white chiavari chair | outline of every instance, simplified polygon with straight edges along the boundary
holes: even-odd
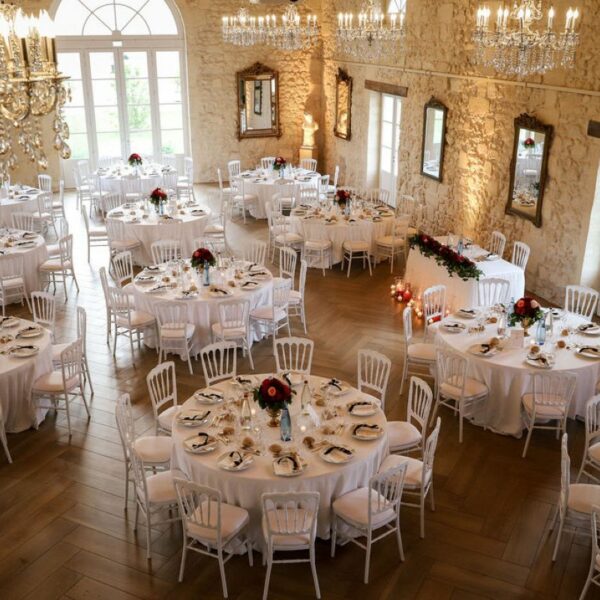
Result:
[[[296,201],[298,205],[305,207],[315,207],[319,206],[319,201],[320,201],[318,188],[314,186],[299,186],[296,191]]]
[[[264,170],[272,170],[275,160],[276,157],[272,156],[268,156],[270,157],[262,157],[260,160],[261,168]]]
[[[238,209],[242,215],[244,224],[247,222],[247,213],[258,201],[258,197],[254,194],[246,193],[244,177],[236,176],[229,181],[232,188],[232,197],[231,201],[232,205],[232,209]]]
[[[219,322],[211,325],[213,340],[225,342],[236,342],[236,345],[241,344],[243,355],[247,352],[252,370],[254,370],[254,365],[251,350],[252,341],[249,324],[250,304],[247,300],[237,301],[223,302],[218,305]]]
[[[478,306],[484,308],[492,307],[498,304],[507,304],[510,297],[510,281],[500,278],[486,278],[479,280],[477,285],[478,295]]]
[[[120,182],[121,199],[124,203],[137,202],[142,199],[142,193],[141,178],[136,175],[132,176],[122,176]]]
[[[219,185],[219,190],[221,205],[225,201],[230,201],[232,194],[232,188],[228,186],[224,186],[224,183],[221,169],[217,168],[218,181]]]
[[[38,177],[38,188],[44,192],[52,192],[52,177],[47,174],[38,174],[37,179]]]
[[[12,464],[13,461],[8,446],[6,433],[4,417],[2,408],[2,404],[0,402],[0,441],[7,459],[8,463]]]
[[[522,269],[525,270],[529,258],[530,252],[530,247],[526,244],[522,242],[514,242],[513,247],[513,251],[512,255],[511,262]]]
[[[280,248],[289,248],[293,251],[301,250],[303,245],[303,239],[301,235],[290,231],[290,224],[289,219],[280,212],[271,211],[271,237],[272,241],[271,245],[272,259],[274,263],[274,257],[275,249]]]
[[[31,311],[27,288],[25,280],[23,255],[19,254],[8,254],[0,257],[0,263],[2,266],[2,275],[0,275],[0,302],[2,305],[2,315],[4,318],[7,305],[16,302],[20,302],[22,306],[24,300],[27,304],[28,308]]]
[[[325,268],[330,269],[333,261],[333,245],[328,236],[327,227],[321,220],[313,220],[302,220],[303,236],[304,240],[303,249],[303,258],[308,265],[321,267],[323,276],[325,276]]]
[[[493,231],[491,235],[489,247],[489,252],[498,256],[502,259],[506,244],[506,239],[505,235],[498,231]]]
[[[217,342],[206,346],[202,349],[200,355],[206,387],[210,387],[214,383],[234,378],[237,374],[237,354],[236,356],[237,344],[234,342]]]
[[[185,198],[188,200],[195,200],[195,195],[193,186],[194,182],[194,165],[192,157],[184,157],[183,164],[184,162],[184,174],[178,178],[176,192],[179,198]]]
[[[317,161],[316,159],[308,158],[301,158],[299,164],[300,168],[311,172],[316,172],[317,168]]]
[[[228,162],[227,166],[229,178],[230,183],[235,178],[239,177],[241,172],[241,161],[237,160],[233,160]]]
[[[178,404],[177,386],[175,366],[175,362],[169,361],[168,362],[160,363],[149,372],[146,378],[147,386],[153,410],[155,425],[155,435],[162,433],[170,435],[172,430],[172,422],[180,408]]]
[[[163,239],[153,242],[151,245],[151,253],[154,264],[160,264],[171,261],[177,260],[181,258],[181,244],[179,240],[169,239]]]
[[[333,183],[329,185],[326,191],[328,196],[332,196],[336,194],[339,178],[340,169],[339,165],[336,165],[334,172]]]
[[[116,285],[119,289],[123,289],[129,293],[133,292],[131,289],[134,279],[133,260],[131,251],[125,251],[114,255],[111,258],[110,267],[111,275]]]
[[[244,251],[244,260],[254,265],[265,266],[267,251],[267,243],[259,240],[253,240],[250,244],[245,246]]]
[[[177,171],[172,170],[170,171],[166,171],[162,173],[162,179],[161,183],[164,190],[167,194],[169,198],[177,196],[178,190],[177,191],[179,176]]]
[[[347,493],[335,499],[332,504],[331,557],[335,556],[337,537],[342,535],[343,530],[338,531],[338,520],[342,522],[348,529],[366,538],[366,547],[354,537],[346,538],[366,551],[364,575],[364,584],[368,583],[372,544],[392,534],[396,535],[400,559],[404,562],[404,554],[401,535],[400,522],[400,506],[407,469],[405,464],[400,464],[377,474],[370,478],[369,485]],[[385,527],[384,532],[374,537],[375,532]]]
[[[132,238],[128,238],[127,239],[123,222],[117,219],[108,218],[105,223],[110,250],[111,254],[126,251],[132,251],[142,246],[139,240]]]
[[[593,506],[591,514],[591,534],[592,540],[590,569],[585,584],[579,597],[579,600],[584,600],[586,596],[591,584],[600,587],[600,506]]]
[[[56,237],[58,237],[53,208],[53,201],[52,192],[43,192],[37,195],[37,210],[33,213],[36,231],[45,236],[51,227],[52,228]]]
[[[33,213],[27,212],[22,212],[16,211],[11,214],[11,224],[13,228],[20,230],[34,232],[34,217]]]
[[[266,556],[267,568],[263,593],[263,600],[267,600],[271,575],[273,564],[279,564],[308,562],[310,565],[317,599],[320,599],[320,589],[317,575],[315,545],[317,525],[317,520],[320,498],[319,492],[288,492],[286,493],[263,493],[261,498],[262,506],[262,527],[266,548]],[[309,551],[309,559],[274,559],[274,552],[291,552]]]
[[[348,232],[347,236],[342,245],[343,257],[341,264],[341,270],[343,271],[346,260],[348,264],[347,278],[349,278],[353,260],[362,260],[364,271],[365,263],[368,267],[370,276],[372,276],[371,254],[370,250],[371,246],[369,237],[370,235],[370,230],[360,224],[351,224],[347,227]]]
[[[382,204],[389,205],[391,196],[390,191],[385,189],[379,188],[375,188],[367,191],[367,194],[366,194],[368,201],[374,204]]]
[[[596,483],[600,483],[598,473],[592,473],[592,470],[596,471],[600,471],[600,438],[600,408],[600,394],[591,398],[586,404],[585,425],[586,437],[585,435],[584,453],[576,481],[578,483],[582,475],[586,475],[590,479]]]
[[[437,285],[426,289],[423,293],[422,298],[424,316],[425,330],[425,339],[428,339],[429,333],[437,331],[440,321],[445,318],[446,304],[446,286],[442,285]]]
[[[306,281],[308,266],[307,262],[301,259],[298,282],[298,289],[291,289],[289,298],[288,311],[290,317],[299,317],[303,327],[305,335],[307,332],[307,323],[305,305],[305,299]]]
[[[534,373],[531,377],[531,390],[522,396],[523,416],[524,424],[528,431],[523,451],[522,458],[526,456],[532,434],[534,429],[543,429],[555,431],[558,440],[561,433],[565,433],[569,408],[574,393],[576,382],[576,377],[573,373],[565,372],[551,372],[549,373]]]
[[[187,307],[184,303],[178,302],[160,302],[155,307],[159,344],[159,354],[158,358],[159,364],[170,353],[178,354],[188,365],[189,371],[193,376],[193,370],[191,360],[192,346],[192,342],[195,331],[195,326],[188,322],[188,314]]]
[[[228,591],[225,573],[225,565],[242,545],[247,552],[250,566],[253,566],[252,546],[246,533],[249,523],[249,514],[245,509],[223,502],[221,491],[180,478],[175,478],[174,482],[183,526],[183,548],[179,574],[179,582],[183,582],[187,552],[190,550],[218,560],[223,596],[228,598]]]
[[[422,376],[427,375],[432,377],[432,370],[435,364],[436,355],[435,350],[435,344],[431,343],[419,342],[413,343],[412,312],[412,307],[406,307],[403,311],[403,333],[405,345],[404,352],[404,360],[402,378],[399,395],[402,395],[404,383],[408,375],[415,373]],[[418,370],[412,370],[413,367]]]
[[[285,373],[301,375],[303,379],[309,377],[311,372],[314,343],[312,340],[306,338],[292,337],[283,337],[276,340],[275,345],[275,358],[276,372],[280,374]]]
[[[108,235],[105,226],[91,226],[87,212],[88,211],[82,210],[82,214],[86,231],[87,245],[87,256],[88,264],[90,261],[91,247],[108,247]]]
[[[280,212],[287,211],[291,211],[296,205],[297,199],[301,188],[292,181],[278,179],[276,182],[278,192],[271,197],[271,201],[275,210]]]
[[[73,234],[69,234],[59,239],[59,254],[58,258],[50,258],[39,266],[39,270],[46,278],[46,288],[49,289],[51,282],[55,293],[57,288],[56,283],[62,283],[65,297],[65,304],[68,300],[66,284],[67,278],[71,276],[79,294],[79,286],[75,274],[73,264]]]
[[[568,312],[582,316],[591,321],[596,313],[600,294],[595,290],[586,286],[576,285],[566,285],[564,309]]]
[[[329,187],[330,187],[330,175],[322,175],[319,179],[319,198],[321,202],[327,200]]]
[[[282,278],[289,278],[292,282],[292,290],[295,283],[295,275],[297,260],[297,254],[295,250],[289,247],[283,247],[279,249],[279,276]]]
[[[377,396],[380,401],[381,409],[385,411],[385,403],[388,383],[391,370],[391,360],[383,354],[373,350],[367,349],[358,350],[357,371],[358,390],[363,393]]]
[[[488,397],[489,391],[486,385],[477,379],[467,376],[468,363],[466,358],[456,353],[438,348],[436,352],[436,396],[434,410],[431,418],[433,422],[441,405],[451,409],[454,413],[458,411],[459,421],[459,443],[463,442],[463,422],[465,417],[469,417],[476,406],[484,402]]]
[[[56,310],[56,303],[55,298],[51,293],[40,291],[35,291],[31,293],[31,309],[34,322],[45,328],[50,332],[52,339],[54,339],[55,332]]]
[[[289,322],[289,300],[291,288],[291,279],[274,279],[273,286],[272,304],[258,307],[250,311],[250,320],[260,326],[266,328],[268,333],[272,334],[273,338],[273,345],[275,343],[277,332],[286,327],[289,337],[291,333]]]
[[[375,258],[376,262],[382,259],[388,258],[390,262],[390,272],[393,272],[395,256],[401,256],[406,260],[407,255],[409,218],[408,216],[402,216],[400,217],[395,217],[392,227],[392,231],[390,235],[386,235],[376,238],[375,243]]]

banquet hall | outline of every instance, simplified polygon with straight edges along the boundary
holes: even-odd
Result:
[[[600,3],[596,0],[15,0],[0,7],[0,599],[351,599],[600,599]]]

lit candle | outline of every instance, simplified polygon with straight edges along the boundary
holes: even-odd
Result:
[[[503,12],[503,8],[501,7],[499,7],[497,13],[497,18],[496,25],[497,29],[500,29],[502,24]]]
[[[566,14],[566,20],[565,27],[565,31],[568,32],[570,28],[572,17],[573,12],[571,8],[569,8]]]
[[[548,28],[550,31],[553,27],[553,22],[555,14],[554,8],[552,6],[549,10],[548,15]]]
[[[575,23],[579,16],[579,12],[576,8],[573,12],[572,20],[571,25],[571,31],[574,32],[575,28]]]

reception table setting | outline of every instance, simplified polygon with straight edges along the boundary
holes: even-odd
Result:
[[[521,268],[467,240],[460,244],[462,238],[458,236],[443,236],[435,238],[421,234],[412,239],[405,272],[405,278],[422,291],[429,287],[440,284],[446,286],[446,305],[450,308],[474,306],[478,303],[478,279],[499,278],[509,281],[510,285],[509,297],[516,298],[523,297],[525,290],[525,273]],[[455,270],[452,261],[462,261]],[[453,258],[447,255],[453,254]]]
[[[269,270],[261,266],[220,256],[217,267],[200,273],[191,266],[190,260],[181,260],[147,267],[136,276],[133,285],[133,292],[136,308],[156,315],[156,304],[173,301],[184,302],[188,308],[188,322],[195,326],[195,332],[192,341],[192,354],[196,354],[206,345],[212,342],[212,325],[219,322],[219,303],[235,300],[248,300],[251,309],[270,304],[272,296],[273,278]],[[152,330],[148,330],[145,337],[145,344],[154,348],[155,342]],[[261,331],[250,329],[251,343],[262,337]]]
[[[577,375],[575,391],[569,414],[570,417],[584,417],[586,404],[593,395],[597,382],[600,378],[600,326],[580,316],[561,309],[537,309],[539,316],[537,322],[508,326],[516,320],[501,306],[485,309],[462,307],[441,321],[436,334],[436,344],[459,353],[467,359],[469,367],[468,375],[486,384],[489,394],[486,403],[474,411],[474,422],[500,433],[520,437],[522,433],[521,400],[523,394],[530,391],[531,374],[542,371],[568,371]],[[536,304],[534,300],[522,297],[516,304],[523,302]]]
[[[172,239],[180,241],[182,254],[191,255],[195,248],[195,240],[202,237],[211,215],[211,211],[192,200],[184,201],[170,200],[164,211],[162,205],[157,209],[151,208],[148,201],[126,203],[110,211],[107,215],[107,219],[122,221],[124,238],[138,240],[142,246],[134,250],[133,255],[134,262],[139,265],[149,265],[153,263],[151,249],[152,243],[159,240]]]
[[[140,192],[146,196],[154,189],[160,185],[163,175],[177,172],[174,168],[170,166],[157,163],[146,163],[138,165],[133,164],[131,165],[124,162],[110,167],[100,167],[92,173],[99,183],[98,188],[105,192],[116,193],[121,193],[121,181],[125,178],[139,177],[140,181]]]
[[[261,538],[261,496],[263,492],[320,491],[317,536],[329,538],[331,501],[342,494],[367,484],[387,453],[386,418],[376,398],[361,392],[343,381],[294,373],[282,373],[277,375],[241,375],[197,391],[181,406],[173,421],[173,439],[172,466],[181,469],[191,480],[220,489],[224,501],[246,508],[250,515],[250,539],[259,546]],[[270,387],[295,391],[290,402],[278,416],[264,400]]]
[[[52,371],[52,341],[50,333],[44,328],[28,320],[9,316],[0,318],[0,400],[7,432],[17,433],[39,425],[44,419],[47,409],[35,409],[31,401],[31,391],[33,383],[40,376]]]
[[[0,226],[9,227],[12,225],[12,214],[15,212],[27,212],[31,213],[38,210],[38,197],[43,191],[37,188],[20,184],[16,184],[11,186],[2,186],[0,189]]]
[[[41,282],[38,267],[48,259],[48,253],[46,243],[43,237],[35,232],[19,230],[10,228],[0,228],[0,277],[8,275],[7,274],[3,257],[18,255],[22,256],[23,260],[23,276],[28,293],[41,289]]]

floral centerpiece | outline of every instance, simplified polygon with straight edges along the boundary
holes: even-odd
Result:
[[[422,254],[427,257],[433,257],[438,265],[445,266],[451,278],[455,274],[463,280],[475,279],[478,280],[483,274],[473,261],[455,251],[448,246],[441,243],[432,237],[424,234],[418,234],[409,238],[410,247],[419,249]]]
[[[192,253],[191,262],[192,267],[197,269],[202,270],[207,266],[214,267],[216,263],[215,258],[211,251],[206,248],[199,248]]]
[[[141,166],[143,161],[141,156],[137,153],[133,153],[129,156],[128,160],[128,164],[132,167]]]
[[[337,189],[334,198],[336,203],[341,207],[345,207],[350,200],[351,200],[352,196],[350,191],[342,189]]]
[[[168,194],[161,188],[155,188],[150,194],[150,201],[155,207],[159,207],[168,200]]]
[[[544,316],[539,303],[536,300],[529,297],[523,297],[516,302],[512,313],[508,317],[509,326],[514,326],[518,323],[520,323],[524,331],[525,335],[529,335],[527,329]]]
[[[536,144],[534,139],[530,137],[528,137],[523,141],[523,145],[526,149],[530,149],[535,147]]]
[[[291,388],[285,383],[274,377],[270,377],[263,380],[260,386],[253,390],[254,399],[262,409],[266,410],[270,416],[269,426],[274,427],[279,426],[279,417],[281,412],[286,405],[291,403],[293,392]]]
[[[276,157],[273,163],[273,168],[274,170],[279,172],[285,169],[287,165],[287,163],[286,159],[280,156],[279,156],[277,157]]]

